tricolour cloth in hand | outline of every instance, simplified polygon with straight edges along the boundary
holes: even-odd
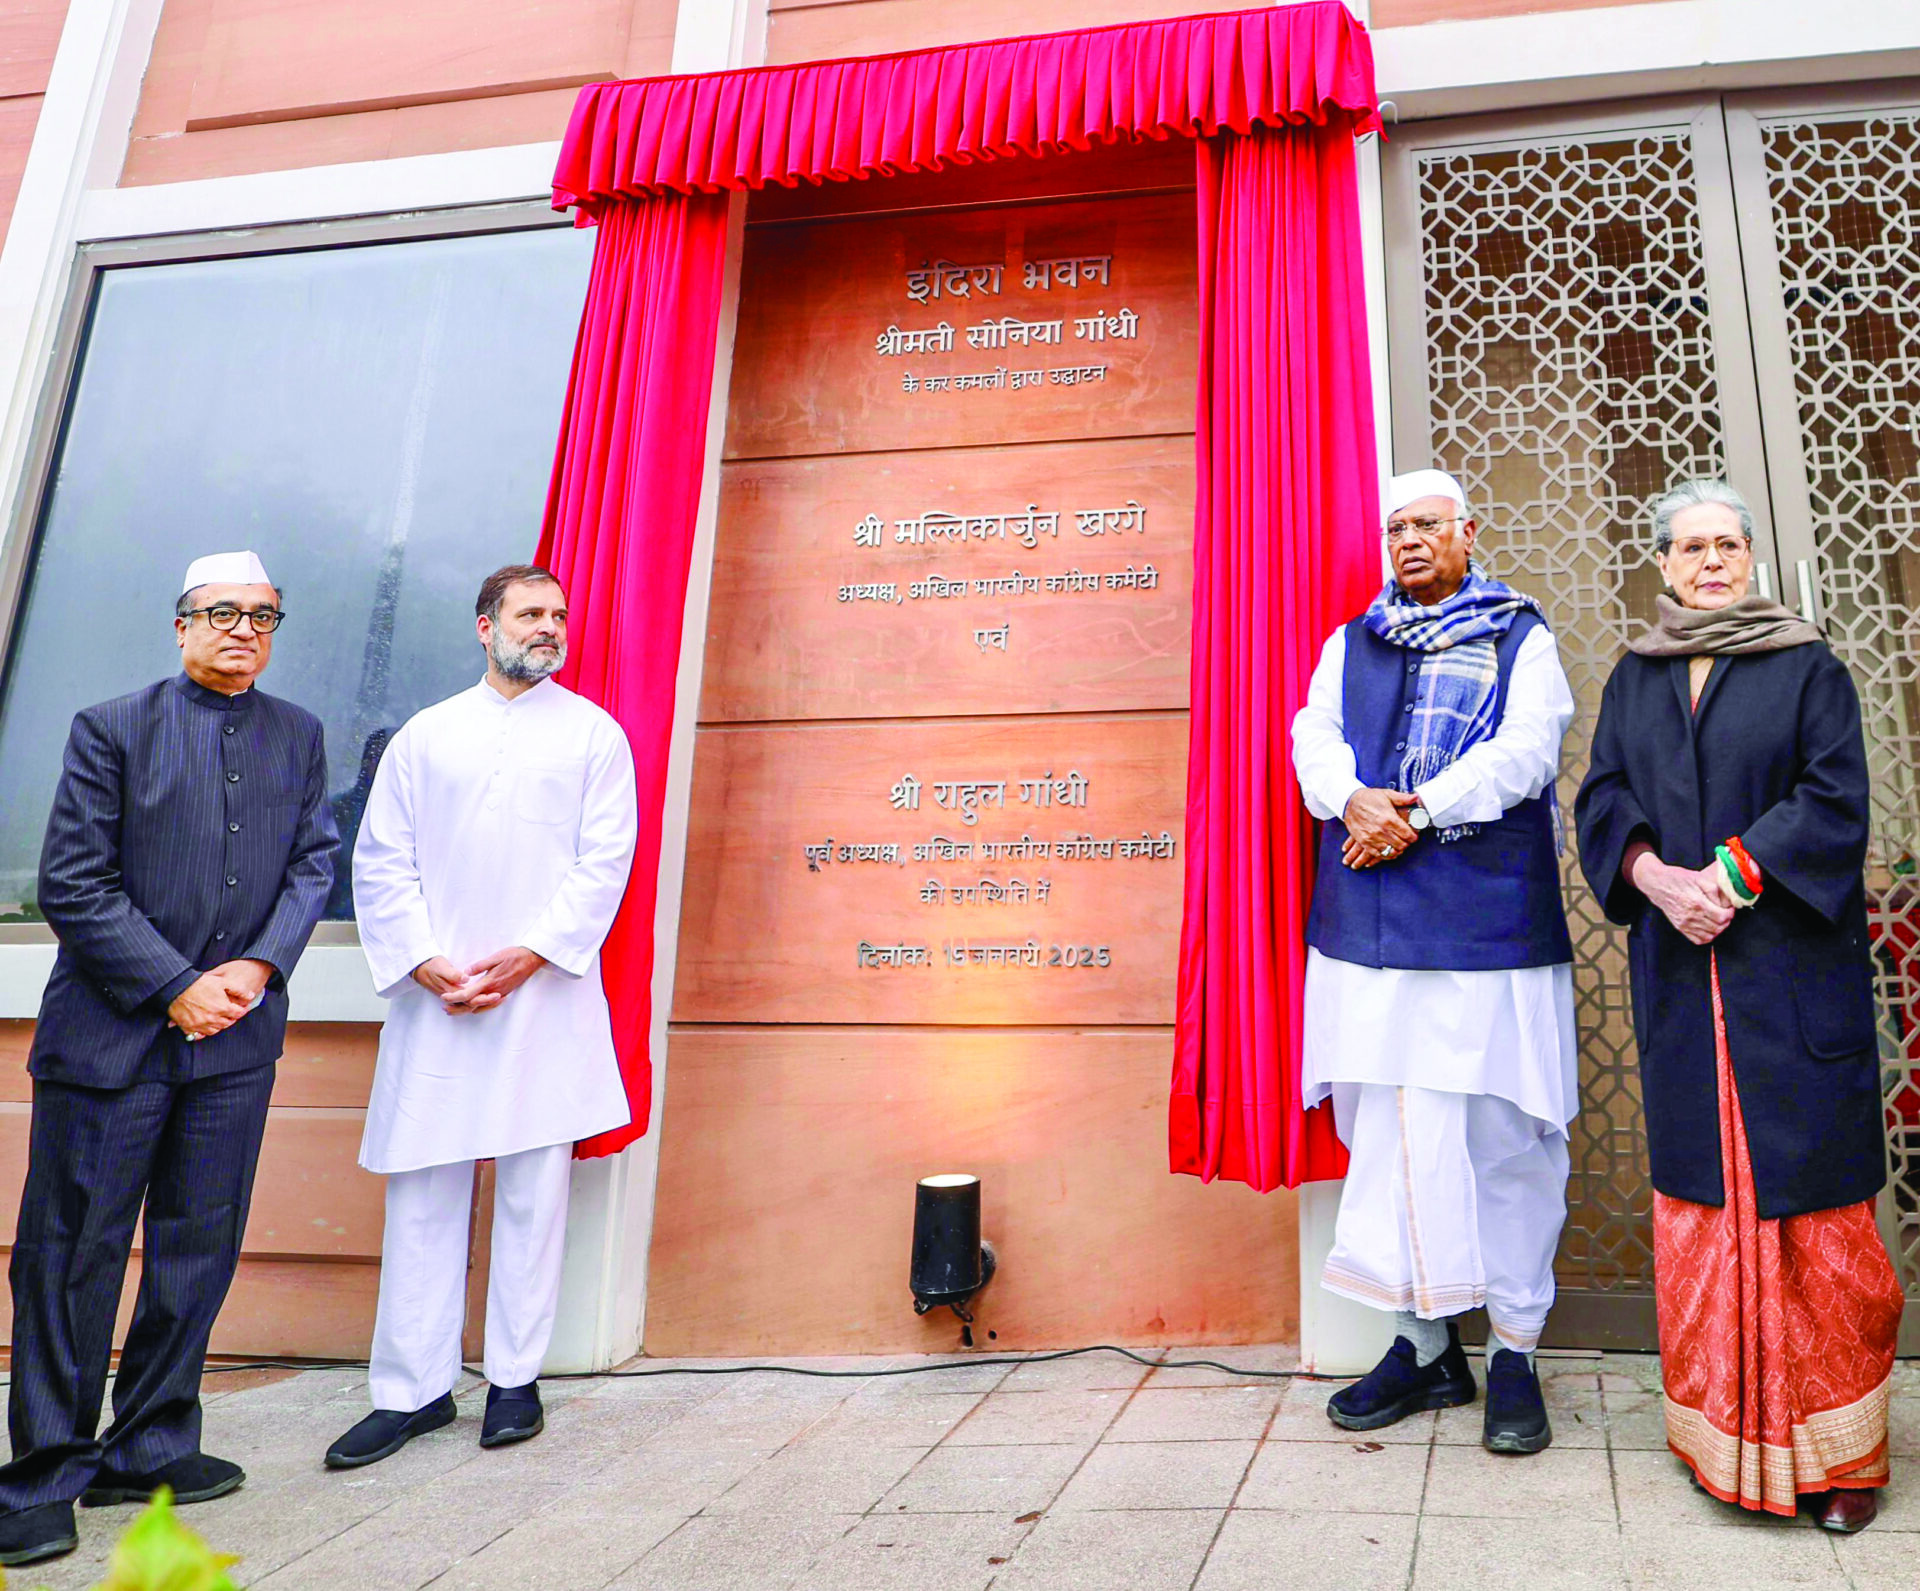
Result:
[[[1412,791],[1456,761],[1466,750],[1495,734],[1499,671],[1495,644],[1522,611],[1541,611],[1536,601],[1487,575],[1474,563],[1460,589],[1437,605],[1423,606],[1390,580],[1363,615],[1366,629],[1388,643],[1423,653],[1396,789]],[[1439,830],[1437,836],[1444,844],[1478,831],[1476,825],[1461,824]]]

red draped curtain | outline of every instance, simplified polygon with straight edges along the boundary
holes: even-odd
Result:
[[[1198,155],[1200,354],[1186,866],[1169,1145],[1173,1170],[1244,1181],[1261,1190],[1344,1174],[1345,1157],[1325,1108],[1302,1114],[1299,1093],[1304,930],[1314,871],[1315,826],[1303,808],[1289,753],[1289,730],[1327,633],[1363,607],[1377,585],[1377,486],[1353,142],[1326,129],[1280,128],[1202,142]]]
[[[570,650],[560,681],[606,708],[624,727],[634,754],[639,814],[635,859],[627,892],[601,956],[603,975],[633,1121],[575,1146],[581,1158],[615,1153],[643,1135],[649,1124],[652,1091],[649,1055],[655,915],[665,793],[685,601],[701,484],[727,232],[725,196],[662,194],[603,211],[571,373],[537,559],[557,575],[568,594]]]
[[[728,190],[845,180],[1174,135],[1198,140],[1202,349],[1199,389],[1193,695],[1186,888],[1170,1130],[1172,1169],[1271,1187],[1341,1170],[1324,1111],[1305,1121],[1298,1112],[1300,935],[1311,874],[1310,835],[1286,757],[1286,732],[1323,634],[1366,600],[1376,499],[1352,138],[1378,126],[1366,32],[1336,0],[843,61],[591,85],[578,98],[554,178],[554,203],[601,227],[540,548],[570,592],[573,654],[563,680],[613,712],[633,742],[643,819],[632,884],[601,959],[635,1124],[579,1145],[581,1155],[612,1153],[645,1131],[652,1090],[647,1049],[661,817],[688,568],[704,461]]]

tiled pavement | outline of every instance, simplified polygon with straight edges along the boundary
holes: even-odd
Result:
[[[237,1579],[263,1591],[598,1591],[782,1591],[985,1591],[1176,1591],[1562,1588],[1823,1587],[1910,1591],[1920,1586],[1920,1365],[1902,1365],[1895,1407],[1895,1472],[1876,1527],[1841,1540],[1800,1521],[1757,1520],[1694,1493],[1663,1445],[1656,1360],[1639,1356],[1544,1360],[1556,1444],[1534,1459],[1493,1458],[1479,1447],[1479,1407],[1420,1417],[1364,1440],[1332,1428],[1322,1413],[1329,1382],[1259,1382],[1209,1371],[1152,1369],[1100,1355],[1007,1369],[982,1365],[875,1381],[732,1375],[548,1383],[548,1432],[525,1446],[484,1454],[476,1446],[481,1384],[465,1386],[461,1420],[367,1471],[326,1473],[319,1454],[365,1407],[364,1374],[346,1370],[209,1378],[205,1447],[245,1463],[250,1479],[240,1494],[183,1512],[217,1547],[242,1554]],[[129,1509],[82,1512],[82,1552],[11,1582],[68,1591],[92,1584]],[[1194,1350],[1247,1368],[1286,1368],[1285,1349]],[[808,1361],[826,1369],[927,1361]]]

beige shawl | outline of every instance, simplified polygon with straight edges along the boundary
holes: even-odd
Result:
[[[1720,609],[1691,609],[1664,592],[1656,598],[1658,618],[1648,630],[1628,643],[1632,652],[1649,657],[1709,656],[1751,654],[1783,650],[1824,639],[1819,629],[1785,606],[1752,593]]]

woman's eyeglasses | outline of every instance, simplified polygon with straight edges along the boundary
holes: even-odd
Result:
[[[1669,556],[1683,563],[1702,562],[1710,546],[1717,552],[1721,561],[1730,564],[1739,562],[1750,554],[1751,544],[1743,538],[1723,537],[1711,542],[1704,540],[1677,540],[1671,544]]]

